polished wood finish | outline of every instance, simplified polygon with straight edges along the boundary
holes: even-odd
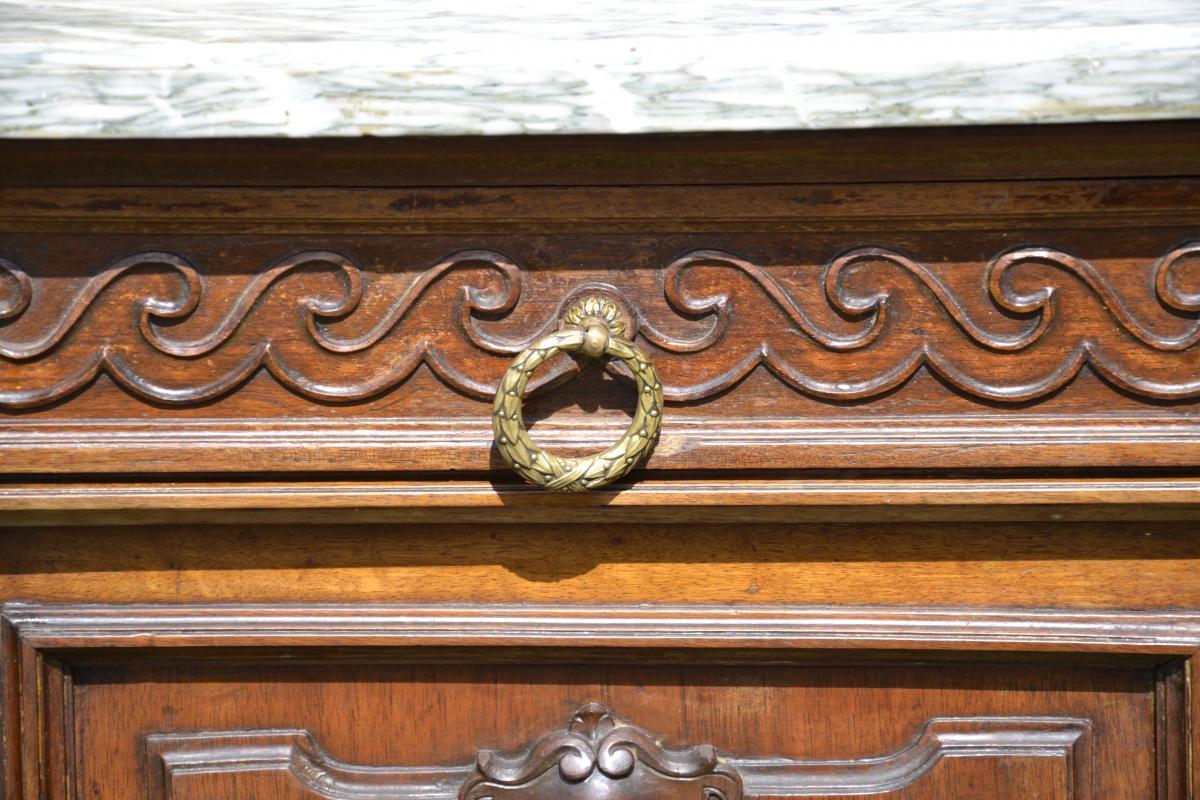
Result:
[[[1163,780],[1180,787],[1187,778],[1177,727],[1155,725],[1183,701],[1178,674],[1200,649],[1200,617],[1156,612],[1124,613],[897,611],[874,609],[733,612],[701,608],[440,607],[49,607],[9,605],[5,681],[26,688],[6,719],[7,742],[28,796],[69,796],[73,759],[90,779],[89,796],[123,795],[148,785],[150,797],[251,796],[325,797],[425,797],[471,799],[490,783],[495,794],[551,798],[649,792],[662,777],[693,781],[728,796],[841,796],[887,791],[903,797],[948,797],[972,785],[992,793],[1027,791],[1055,797],[1148,797]],[[584,702],[564,732],[551,730],[513,756],[477,753],[475,771],[455,764],[485,740],[516,751],[556,710],[593,696],[664,725],[670,742],[719,738],[733,754],[719,760],[710,746],[664,747],[638,727],[603,722],[608,710]],[[974,654],[974,660],[940,664],[871,659],[870,652],[949,648]],[[835,668],[808,663],[814,647],[857,659]],[[1086,663],[1055,663],[1033,656],[1038,650],[1092,654]],[[633,746],[643,766],[630,778],[638,788],[608,785],[631,775],[623,750]],[[364,769],[333,755],[348,750],[375,767]],[[62,733],[82,719],[95,720],[72,739]],[[691,657],[673,662],[668,654],[678,647],[694,648]],[[1129,740],[1154,744],[1130,752]],[[414,726],[413,708],[429,709]],[[197,733],[161,734],[165,726]],[[629,649],[650,651],[631,661]]]
[[[1177,521],[996,522],[986,507],[965,523],[774,523],[646,524],[587,522],[555,525],[495,524],[485,512],[469,524],[447,525],[248,523],[207,526],[173,522],[160,525],[0,528],[0,592],[4,597],[65,603],[278,602],[532,603],[778,605],[869,605],[1131,609],[1200,609],[1200,539],[1194,519]]]
[[[554,494],[520,484],[478,480],[368,481],[320,480],[53,482],[0,484],[0,509],[9,525],[84,525],[247,522],[342,523],[350,516],[363,523],[475,522],[484,514],[491,522],[554,523],[567,512],[578,522],[637,523],[791,522],[898,521],[971,521],[985,511],[990,521],[1139,520],[1183,520],[1200,518],[1200,481],[1190,477],[1143,477],[1135,476],[1019,478],[981,475],[970,478],[853,477],[845,472],[840,480],[829,477],[806,480],[750,478],[730,479],[652,480],[615,484],[580,495]]]
[[[187,143],[157,140],[7,141],[0,143],[12,157],[0,160],[0,181],[10,186],[235,186],[239,187],[506,186],[721,184],[768,184],[799,181],[818,182],[961,180],[965,181],[1049,178],[1122,178],[1196,175],[1196,123],[1188,120],[1128,124],[1079,124],[1043,126],[987,126],[914,129],[621,136],[584,135],[570,136],[347,138],[296,140],[209,140]]]
[[[290,141],[0,143],[0,791],[4,800],[588,800],[651,796],[687,800],[795,798],[1186,800],[1200,784],[1200,580],[1200,124],[1177,123],[692,136]],[[568,497],[521,485],[492,447],[491,392],[515,353],[556,326],[565,303],[585,290],[616,299],[660,375],[667,404],[657,449],[619,484]],[[585,369],[565,356],[537,371],[523,411],[538,444],[574,457],[610,445],[627,426],[633,391],[623,369]]]
[[[511,183],[463,185],[462,140],[328,144],[328,157],[302,164],[296,156],[317,144],[222,143],[174,148],[176,166],[206,161],[205,184],[154,177],[172,158],[160,147],[101,142],[77,147],[94,161],[80,172],[42,160],[62,145],[16,141],[2,146],[10,172],[0,190],[0,469],[14,473],[312,472],[508,472],[493,447],[488,405],[512,356],[556,327],[563,305],[587,287],[600,288],[630,310],[630,336],[659,369],[667,405],[660,439],[642,476],[685,470],[733,472],[806,468],[1055,468],[1188,467],[1199,461],[1200,241],[1194,224],[1200,189],[1196,123],[1054,129],[846,134],[830,168],[831,134],[595,140],[497,140],[475,145],[506,165]],[[587,370],[563,356],[534,375],[527,409],[539,444],[572,457],[603,449],[623,433],[632,402],[625,369]],[[938,168],[901,178],[874,166],[944,145]],[[245,159],[292,169],[288,189],[246,176]],[[380,150],[421,171],[380,186]],[[120,186],[108,169],[115,151],[143,182]],[[1139,136],[1145,145],[1125,151],[1124,171],[1114,172],[1112,152]],[[1013,171],[989,177],[979,170],[989,153]],[[743,177],[709,185],[721,163]],[[517,180],[538,169],[552,182]],[[613,183],[634,168],[642,180]],[[22,164],[44,165],[34,181]]]

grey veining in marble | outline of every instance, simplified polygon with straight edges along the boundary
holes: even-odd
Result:
[[[655,0],[448,2],[441,0],[159,0],[0,0],[0,135],[11,137],[119,136],[189,137],[740,130],[1200,117],[1200,0],[1013,0],[852,0],[840,3],[779,0]]]

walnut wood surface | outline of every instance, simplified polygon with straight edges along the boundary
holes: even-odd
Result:
[[[5,800],[466,800],[668,795],[685,800],[822,797],[1188,800],[1200,783],[1200,694],[1193,685],[1200,645],[1200,226],[1200,123],[747,135],[280,142],[0,142],[0,796]],[[601,285],[630,310],[636,342],[652,356],[668,398],[661,439],[644,468],[602,493],[561,498],[517,486],[491,446],[490,392],[515,352],[551,328],[571,294]],[[524,408],[535,439],[557,453],[577,456],[609,445],[628,425],[628,374],[548,362]],[[607,734],[571,721],[600,702],[648,760],[564,775],[562,755],[583,732],[597,761]]]
[[[1199,396],[1200,293],[1181,289],[1179,276],[1200,263],[1200,241],[1163,252],[1149,269],[1135,263],[1121,282],[1089,261],[1050,248],[1034,247],[1005,251],[978,270],[934,269],[891,248],[862,247],[843,252],[821,269],[767,268],[722,250],[687,251],[656,274],[627,276],[614,293],[629,297],[638,324],[625,335],[645,339],[664,377],[664,398],[677,402],[700,401],[729,390],[760,366],[792,388],[825,401],[867,400],[899,388],[922,367],[970,398],[1016,403],[1041,399],[1073,381],[1085,366],[1125,392],[1145,400],[1189,400]],[[0,263],[13,290],[1,309],[11,325],[32,332],[0,340],[12,388],[0,394],[0,404],[13,409],[48,405],[84,388],[103,372],[141,400],[184,405],[208,402],[234,391],[260,368],[295,393],[323,403],[363,400],[393,390],[422,363],[452,390],[490,400],[509,357],[552,332],[558,321],[552,317],[508,335],[479,321],[480,314],[510,316],[534,278],[496,250],[465,250],[448,255],[407,281],[364,275],[353,259],[331,251],[305,251],[274,262],[224,298],[202,278],[190,260],[169,252],[148,252],[125,255],[68,293],[58,281],[52,298],[15,262]],[[468,282],[447,317],[449,337],[405,330],[408,316],[434,284],[460,269],[488,275],[478,286]],[[1019,293],[1008,275],[1026,265],[1049,267],[1083,285],[1103,313],[1088,327],[1071,329],[1077,309],[1055,302],[1054,284]],[[308,294],[295,304],[271,302],[289,274],[313,266],[341,277],[342,292]],[[857,291],[846,289],[862,264],[905,275],[920,289],[911,299],[894,296],[881,277],[859,278]],[[107,288],[147,268],[170,273],[180,288],[164,293],[132,284],[112,298]],[[85,320],[107,327],[97,303],[133,307],[137,331],[88,332]],[[559,277],[556,288],[540,289],[543,307],[578,291]],[[731,272],[755,290],[739,298],[716,279]],[[541,371],[530,389],[562,381],[570,366]],[[968,300],[971,283],[987,283],[986,298]],[[223,311],[204,315],[200,305],[212,295]],[[680,323],[680,313],[705,322],[694,328]],[[650,299],[657,282],[665,286],[663,302]],[[1139,283],[1155,287],[1150,298],[1138,297]],[[287,319],[300,316],[300,330],[288,331]],[[192,335],[166,331],[182,322]],[[595,273],[571,276],[573,281],[601,278]],[[23,319],[35,302],[42,315]],[[1023,322],[999,323],[1003,313]],[[947,326],[956,336],[934,333]]]
[[[58,141],[6,140],[0,144],[8,158],[0,159],[0,178],[6,185],[187,186],[474,186],[700,184],[807,182],[906,181],[1059,178],[1112,178],[1196,174],[1195,121],[1141,123],[992,126],[689,135],[620,136],[621,149],[614,152],[612,136],[423,137],[287,140],[209,139],[193,147],[160,140]]]
[[[1186,467],[1200,460],[1200,235],[1195,216],[1200,189],[1196,123],[976,131],[870,132],[848,135],[511,140],[329,144],[321,162],[299,163],[314,144],[222,143],[168,147],[94,143],[87,169],[52,143],[9,142],[0,197],[0,470],[22,473],[504,471],[488,430],[488,401],[513,355],[554,328],[564,302],[588,286],[603,286],[632,311],[632,336],[658,368],[669,408],[647,471],[811,468],[831,462],[855,468]],[[630,402],[624,369],[584,370],[564,356],[538,371],[528,408],[540,443],[574,457],[611,444],[625,427]],[[883,157],[924,164],[923,173],[880,169]],[[381,154],[406,167],[381,184]],[[136,186],[115,178],[112,162],[145,177]],[[490,152],[497,171],[473,174]]]
[[[1187,764],[1176,757],[1183,728],[1157,725],[1181,703],[1180,657],[1194,659],[1200,644],[1200,624],[1193,614],[937,611],[870,609],[724,612],[708,608],[421,607],[7,606],[4,680],[25,688],[5,718],[9,751],[23,754],[7,780],[23,783],[25,797],[70,795],[72,783],[85,775],[88,796],[202,797],[445,797],[460,777],[460,799],[485,783],[531,787],[537,797],[621,795],[626,788],[578,784],[581,765],[569,762],[566,787],[548,790],[552,765],[572,743],[555,731],[554,715],[599,702],[630,717],[654,719],[660,740],[627,726],[616,729],[660,775],[719,777],[726,796],[852,796],[885,791],[899,797],[948,798],[969,790],[988,798],[1031,792],[1038,796],[1141,798],[1186,780]],[[894,658],[856,663],[802,655],[813,646],[894,650]],[[681,643],[712,649],[681,662],[664,661],[665,649]],[[975,661],[946,661],[946,650],[976,650]],[[608,778],[620,777],[620,749],[610,752]],[[602,760],[607,736],[601,731],[588,747]],[[1069,663],[1064,651],[1090,651],[1090,662]],[[593,649],[584,660],[562,648],[582,645]],[[1003,661],[988,662],[988,652],[1016,651]],[[622,647],[642,650],[641,657],[618,656]],[[1058,655],[1038,658],[1028,652],[1041,647]],[[460,767],[474,755],[478,773]],[[645,791],[652,776],[634,773]],[[484,645],[509,649],[446,650]]]
[[[567,514],[577,523],[639,524],[844,522],[849,516],[860,522],[903,521],[973,521],[985,514],[990,521],[1193,520],[1200,518],[1200,482],[1192,478],[1109,477],[1018,478],[980,475],[973,478],[857,478],[644,480],[629,484],[619,483],[576,496],[548,493],[527,485],[486,481],[369,481],[322,480],[115,482],[0,483],[0,526],[149,524],[243,524],[248,522],[344,524],[350,517],[361,523],[473,523],[485,515],[492,524],[553,524]]]
[[[1087,778],[1096,797],[1185,797],[1189,743],[1183,738],[1196,709],[1181,662],[1200,650],[1200,623],[1194,577],[1200,564],[1194,523],[996,523],[983,514],[972,523],[930,525],[636,526],[517,527],[476,523],[466,527],[172,526],[4,529],[0,595],[52,601],[51,605],[7,605],[4,641],[6,728],[41,719],[43,734],[7,735],[8,786],[25,786],[15,797],[69,797],[77,784],[90,796],[160,797],[146,771],[150,736],[185,733],[208,736],[200,757],[209,772],[179,776],[178,797],[376,797],[351,780],[348,793],[314,794],[297,784],[295,739],[287,740],[287,770],[278,769],[280,743],[257,740],[264,731],[299,730],[324,754],[310,775],[317,786],[362,766],[378,784],[393,768],[462,766],[480,748],[515,750],[581,703],[601,701],[679,743],[713,743],[742,758],[784,757],[802,761],[804,787],[826,775],[825,791],[765,789],[762,796],[858,796],[862,788],[907,798],[1086,796]],[[1091,726],[1094,769],[1079,774],[1078,719]],[[936,742],[975,742],[948,758],[932,759]],[[313,606],[320,599],[368,605]],[[171,605],[191,599],[226,605]],[[397,598],[432,605],[390,606]],[[93,606],[96,601],[158,604]]]
[[[888,793],[891,797],[935,797],[959,795],[984,774],[1007,793],[1036,792],[1044,796],[1093,797],[1092,728],[1088,721],[1063,717],[1013,717],[934,718],[921,727],[911,741],[891,753],[867,758],[826,760],[719,756],[724,775],[708,778],[709,758],[684,773],[684,780],[656,782],[642,777],[655,772],[643,768],[631,775],[593,774],[583,781],[560,780],[553,757],[534,788],[554,797],[624,796],[623,789],[656,796],[753,797],[829,797]],[[154,798],[210,798],[229,791],[234,778],[239,792],[276,797],[353,797],[386,795],[397,800],[446,800],[476,796],[480,785],[500,796],[515,794],[505,786],[518,780],[491,783],[468,767],[364,767],[335,761],[304,731],[274,731],[250,733],[153,734],[146,739],[149,793]],[[543,755],[554,746],[571,747],[570,733],[551,732],[514,758],[524,765],[524,756]],[[484,772],[483,758],[494,761],[493,751],[480,751],[478,772]],[[642,736],[639,743],[654,747],[659,743]],[[703,745],[716,762],[715,750]]]
[[[860,523],[853,508],[842,509],[842,522],[757,524],[693,521],[684,525],[589,522],[548,525],[495,525],[485,513],[461,525],[334,524],[330,521],[269,525],[258,522],[210,526],[188,524],[178,516],[163,525],[0,528],[0,597],[59,602],[223,602],[286,603],[353,601],[431,603],[700,603],[726,605],[844,605],[1200,609],[1200,537],[1195,520],[1161,521],[1001,522],[984,506],[967,522]]]

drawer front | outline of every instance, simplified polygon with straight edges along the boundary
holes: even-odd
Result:
[[[1061,131],[891,132],[863,140],[825,135],[565,141],[330,143],[304,157],[300,145],[222,144],[221,159],[195,145],[171,149],[95,144],[61,152],[37,143],[10,143],[0,200],[0,469],[14,473],[329,472],[508,476],[493,430],[493,397],[515,355],[556,329],[568,305],[582,293],[599,292],[623,310],[626,337],[654,363],[665,404],[656,448],[637,453],[643,478],[694,470],[731,474],[803,468],[1182,468],[1200,459],[1196,410],[1200,401],[1200,186],[1193,124],[1083,128],[1074,147]],[[546,450],[574,457],[618,440],[636,407],[634,376],[617,360],[604,365],[558,356],[531,374],[523,415]],[[926,167],[898,179],[880,165],[887,160]]]

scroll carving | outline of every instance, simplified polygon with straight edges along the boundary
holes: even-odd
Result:
[[[667,401],[698,401],[727,390],[760,366],[797,391],[831,400],[867,400],[897,388],[924,367],[967,396],[998,402],[1028,402],[1057,391],[1088,367],[1118,389],[1149,401],[1200,398],[1200,262],[1200,241],[1170,249],[1155,265],[1130,266],[1120,277],[1080,257],[1044,247],[1007,251],[983,266],[936,269],[896,250],[868,246],[842,253],[826,265],[759,265],[730,252],[692,251],[662,268],[631,275],[626,299],[635,316],[636,337],[646,343],[659,369]],[[30,408],[52,403],[82,388],[102,372],[145,401],[183,405],[205,402],[234,391],[260,369],[315,402],[342,402],[374,397],[400,384],[424,363],[449,387],[475,397],[489,399],[511,356],[553,329],[557,314],[540,312],[565,295],[564,276],[533,275],[496,250],[468,250],[452,254],[411,277],[388,273],[387,281],[338,251],[312,250],[281,258],[233,289],[228,279],[218,287],[184,256],[166,252],[141,252],[121,258],[63,294],[49,278],[32,277],[14,262],[0,259],[0,407]],[[531,390],[560,381],[576,367],[566,362],[538,373]]]
[[[262,367],[287,387],[320,401],[354,400],[374,395],[404,380],[420,362],[428,363],[447,384],[483,397],[491,388],[460,368],[427,338],[407,342],[406,356],[372,372],[357,371],[354,379],[338,383],[322,379],[324,363],[281,355],[271,324],[255,326],[251,314],[283,279],[304,267],[314,266],[335,272],[342,281],[334,295],[309,295],[297,300],[310,341],[327,354],[352,353],[368,349],[393,330],[433,284],[455,269],[482,267],[498,276],[499,288],[463,287],[457,306],[461,331],[476,347],[505,355],[520,349],[486,339],[473,324],[477,314],[503,314],[511,311],[521,291],[521,271],[500,254],[489,251],[464,251],[450,256],[417,276],[364,334],[340,337],[332,323],[357,311],[363,296],[363,271],[347,257],[328,251],[307,251],[280,260],[252,278],[209,332],[187,340],[166,333],[169,323],[195,314],[205,293],[203,279],[187,259],[168,253],[149,252],[127,256],[93,277],[42,335],[23,341],[0,338],[0,357],[15,364],[40,358],[60,345],[118,278],[145,268],[164,267],[177,278],[177,285],[169,295],[146,294],[134,300],[141,342],[153,349],[150,358],[129,358],[132,335],[120,331],[81,357],[68,359],[67,374],[22,388],[19,372],[10,369],[19,388],[0,390],[0,405],[27,407],[52,402],[82,387],[103,371],[133,393],[149,400],[167,403],[200,403],[231,391]],[[30,308],[35,283],[12,262],[0,262],[12,285],[11,294],[0,301],[0,323],[14,321]],[[214,377],[210,356],[227,344],[236,332],[250,327],[250,345],[222,360]]]
[[[719,371],[706,381],[680,385],[667,358],[662,370],[669,401],[698,400],[733,386],[761,364],[789,386],[812,395],[833,400],[865,399],[891,391],[924,366],[967,395],[994,401],[1021,402],[1037,399],[1064,387],[1087,365],[1122,390],[1150,399],[1181,399],[1200,396],[1200,360],[1194,347],[1200,340],[1200,294],[1180,289],[1178,274],[1186,264],[1200,265],[1200,242],[1173,248],[1152,267],[1155,301],[1165,312],[1155,325],[1140,319],[1101,270],[1081,258],[1046,248],[1025,248],[1001,254],[984,268],[982,299],[971,301],[928,267],[896,251],[876,247],[856,248],[835,258],[819,276],[823,297],[808,292],[808,306],[767,269],[721,251],[699,251],[680,258],[666,268],[664,280],[666,303],[678,313],[695,318],[711,317],[709,328],[693,338],[667,335],[647,320],[640,334],[664,351],[678,353],[708,352],[707,363],[717,362]],[[1069,326],[1061,322],[1057,288],[1052,283],[1022,292],[1014,289],[1011,274],[1024,265],[1040,265],[1066,274],[1090,293],[1105,314],[1103,325]],[[719,290],[693,296],[686,287],[687,274],[703,268],[731,270],[747,278],[760,294],[742,303],[756,303],[753,312],[734,312],[734,297]],[[762,297],[785,318],[788,334],[798,330],[804,336],[738,336],[738,318],[763,314]],[[885,272],[870,270],[871,280],[850,288],[854,269],[871,264],[897,271],[916,283],[917,294],[888,291]],[[834,327],[815,322],[812,314],[823,303],[833,314]],[[940,317],[951,320],[957,337],[934,335]],[[1131,351],[1130,338],[1141,346]]]

